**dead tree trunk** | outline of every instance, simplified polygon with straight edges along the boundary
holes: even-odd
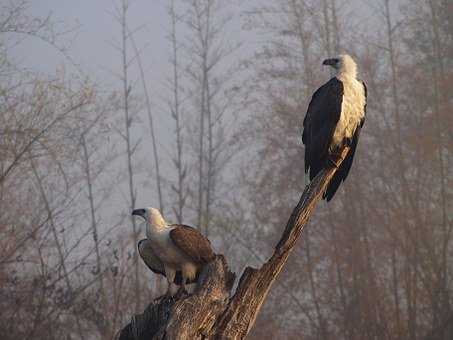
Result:
[[[197,290],[194,294],[187,297],[154,301],[147,307],[143,314],[134,316],[131,322],[119,334],[119,340],[180,339],[244,339],[251,329],[253,325],[272,284],[280,273],[309,218],[335,172],[336,168],[332,166],[324,170],[307,185],[297,205],[293,211],[271,258],[258,269],[247,267],[241,277],[235,293],[231,296],[235,275],[230,271],[224,258],[221,254],[210,264],[206,267],[199,281]],[[349,148],[345,148],[338,157],[338,161],[342,161],[347,153]]]

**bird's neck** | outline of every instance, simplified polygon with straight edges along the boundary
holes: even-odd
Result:
[[[148,239],[151,239],[156,235],[160,233],[166,229],[168,227],[164,224],[149,223],[148,221],[146,228],[146,235]]]
[[[357,76],[356,73],[346,72],[341,72],[341,71],[337,73],[336,77],[340,80],[344,82],[352,82],[356,80],[357,79],[356,76]]]
[[[337,72],[336,77],[341,80],[344,81],[351,81],[356,80],[357,76],[357,69],[355,65],[344,65],[344,66],[340,68]]]

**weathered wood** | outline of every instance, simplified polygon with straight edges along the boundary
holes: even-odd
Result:
[[[133,317],[132,322],[121,331],[120,340],[177,339],[244,339],[250,331],[253,325],[272,284],[279,275],[303,229],[331,179],[336,171],[336,167],[332,166],[320,172],[306,188],[290,217],[280,240],[277,245],[271,258],[258,269],[247,267],[240,279],[238,286],[234,295],[230,297],[231,290],[234,282],[234,274],[229,271],[228,266],[223,256],[219,256],[205,268],[195,293],[187,297],[177,296],[175,300],[169,299],[152,302],[143,314]],[[338,156],[337,164],[341,163],[349,149],[345,148]]]
[[[229,271],[227,263],[222,255],[218,255],[215,260],[207,265],[200,276],[198,287],[192,296],[184,296],[179,294],[173,298],[168,298],[153,301],[145,310],[142,314],[134,316],[131,322],[121,331],[119,339],[124,340],[175,339],[203,339],[212,327],[215,321],[223,311],[228,303],[230,296],[230,292],[234,283],[235,275]]]

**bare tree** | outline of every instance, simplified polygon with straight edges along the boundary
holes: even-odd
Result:
[[[160,211],[164,212],[164,204],[162,194],[162,181],[160,171],[160,160],[157,145],[157,140],[154,127],[153,116],[151,108],[151,103],[146,82],[144,69],[142,64],[141,53],[136,44],[133,36],[133,32],[128,29],[128,36],[135,53],[135,58],[136,58],[145,99],[146,108],[150,127],[150,134],[152,142],[153,153],[154,159],[154,164],[156,176],[156,183],[158,194],[159,205]]]
[[[114,47],[120,52],[122,67],[120,79],[122,83],[122,108],[124,116],[124,131],[120,133],[126,147],[127,171],[129,195],[129,211],[134,210],[136,199],[136,188],[134,182],[133,157],[137,147],[138,141],[135,145],[131,138],[130,131],[133,119],[130,103],[132,86],[129,80],[129,71],[132,59],[128,55],[128,43],[130,40],[130,33],[128,29],[127,20],[128,9],[130,5],[128,0],[122,0],[116,10],[115,17],[121,28],[121,41],[120,45]],[[138,310],[140,303],[140,295],[141,291],[138,256],[137,247],[134,246],[134,251],[133,260],[135,269],[134,274],[135,307]],[[132,237],[134,245],[138,243],[138,232],[135,220],[131,214],[130,219],[132,227]]]
[[[170,60],[172,68],[173,74],[169,81],[172,97],[168,102],[168,106],[175,124],[176,148],[176,153],[172,159],[174,165],[177,171],[177,177],[176,184],[171,186],[172,190],[177,196],[176,207],[173,209],[178,223],[182,223],[184,216],[184,210],[186,203],[188,193],[186,188],[185,181],[187,174],[187,167],[184,160],[183,118],[182,117],[183,111],[181,93],[181,67],[179,59],[180,55],[180,50],[177,31],[177,26],[180,20],[176,11],[174,0],[172,0],[167,9],[171,22],[171,29],[168,38],[171,44],[171,56]]]
[[[190,14],[187,19],[189,27],[194,33],[194,44],[189,48],[193,49],[191,54],[196,58],[196,71],[192,72],[192,76],[197,83],[199,94],[197,97],[198,102],[197,109],[199,115],[198,146],[198,162],[197,167],[198,171],[197,210],[197,225],[201,230],[203,225],[204,195],[204,175],[205,161],[204,157],[205,147],[205,136],[206,102],[206,91],[209,73],[208,68],[208,61],[210,25],[211,24],[210,13],[212,1],[202,1],[194,0],[189,2],[190,10]]]
[[[58,235],[52,209],[46,193],[44,188],[42,180],[34,163],[32,159],[30,164],[32,169],[33,174],[36,179],[45,209],[46,212],[49,218],[49,224],[54,240],[56,248],[58,252],[59,261],[59,265],[62,269],[63,275],[64,280],[66,285],[70,300],[74,299],[74,290],[71,283],[69,273],[66,262],[66,256],[60,241]],[[77,327],[77,332],[82,339],[84,337],[79,317],[76,314],[75,318]]]
[[[197,160],[196,167],[198,171],[197,208],[197,221],[199,228],[203,229],[205,234],[209,234],[209,226],[213,215],[212,208],[215,201],[221,172],[231,155],[225,148],[226,143],[230,141],[228,137],[229,133],[224,123],[226,113],[232,111],[232,99],[228,92],[228,83],[231,78],[231,72],[223,72],[218,70],[227,57],[237,49],[237,45],[229,45],[222,41],[222,34],[230,18],[223,10],[226,4],[216,0],[188,0],[187,4],[188,10],[185,19],[190,31],[187,53],[192,60],[188,68],[188,73],[191,80],[196,86],[191,89],[196,95],[195,109],[198,114],[198,125]]]

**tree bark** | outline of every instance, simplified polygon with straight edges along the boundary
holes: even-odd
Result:
[[[218,255],[214,261],[206,266],[200,278],[195,293],[187,297],[177,296],[173,299],[154,300],[146,309],[143,314],[134,316],[129,324],[119,334],[119,340],[172,339],[244,339],[250,331],[262,306],[271,286],[281,271],[287,260],[299,237],[337,168],[330,165],[321,171],[306,187],[297,205],[293,211],[271,258],[258,269],[250,267],[246,268],[240,279],[235,293],[231,297],[231,293],[235,276],[229,269],[225,259],[222,255]],[[343,160],[349,149],[345,147],[338,155],[337,165]]]

